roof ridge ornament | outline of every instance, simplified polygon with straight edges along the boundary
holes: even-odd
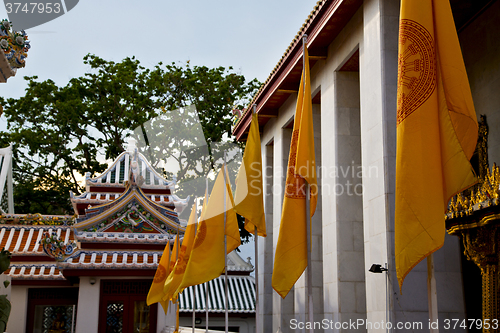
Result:
[[[66,243],[60,239],[56,232],[49,233],[47,230],[43,235],[40,241],[43,247],[44,252],[51,257],[52,257],[57,261],[63,261],[67,258],[73,255],[78,249],[77,245],[74,241]]]
[[[138,150],[136,146],[129,146],[127,149],[133,156],[130,162],[130,170],[132,171],[130,174],[130,183],[133,187],[134,185],[140,187],[144,184],[145,179],[144,178],[141,174],[141,170],[139,169],[138,156]],[[134,149],[133,153],[128,150],[129,148],[134,148]],[[132,139],[134,142],[136,141]]]

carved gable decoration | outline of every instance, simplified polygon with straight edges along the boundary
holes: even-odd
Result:
[[[141,189],[133,185],[129,185],[123,194],[117,199],[109,203],[93,207],[89,207],[86,211],[85,216],[79,217],[74,227],[78,239],[89,234],[100,235],[107,235],[113,237],[119,236],[125,234],[166,234],[168,235],[177,234],[177,231],[184,232],[185,228],[181,227],[177,213],[173,210],[155,203],[145,196]]]

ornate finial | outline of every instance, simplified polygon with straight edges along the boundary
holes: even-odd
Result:
[[[2,50],[12,69],[15,69],[25,67],[25,58],[27,57],[27,53],[31,46],[27,35],[23,29],[21,32],[12,31],[12,23],[6,19],[0,20],[0,53]]]
[[[135,139],[131,138],[129,138],[127,148],[127,152],[132,153],[134,153],[137,148],[137,141]]]
[[[233,125],[235,125],[237,123],[242,116],[242,111],[239,109],[234,108],[231,112],[235,117],[234,116]]]
[[[44,252],[48,255],[52,257],[57,261],[64,261],[68,257],[75,253],[77,249],[77,246],[75,242],[67,243],[69,244],[64,244],[64,242],[59,239],[58,235],[54,231],[51,235],[49,232],[45,232],[42,237],[40,241],[43,247]]]

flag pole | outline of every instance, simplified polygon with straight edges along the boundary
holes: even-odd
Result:
[[[431,323],[438,323],[438,314],[437,293],[437,289],[435,276],[434,269],[434,265],[433,254],[430,254],[427,258],[427,267],[428,277],[427,281],[428,293],[428,298],[429,318]],[[436,328],[432,328],[433,324],[430,328],[430,333],[439,333],[439,325],[436,325]]]
[[[226,160],[226,153],[224,150],[223,176],[224,180],[224,259],[224,263],[225,270],[224,268],[225,276],[224,280],[225,282],[225,333],[228,333],[228,285],[227,264],[227,244],[226,225],[227,221],[226,204],[226,194],[227,190],[226,179],[226,170],[225,166]]]
[[[179,301],[178,297],[177,297],[174,304],[175,304],[176,308],[176,324],[174,333],[178,333],[179,331]],[[177,224],[177,241],[176,258],[176,262],[178,261],[180,248],[180,241],[179,228],[179,224]]]
[[[194,285],[193,288],[194,288],[193,303],[192,323],[192,333],[195,333],[195,317],[196,299],[197,294],[196,291],[196,285]],[[194,207],[196,216],[195,217],[195,221],[196,225],[194,229],[195,234],[195,238],[196,238],[197,228],[197,223],[198,219],[197,212],[197,206],[199,205],[197,205]],[[196,201],[197,197],[195,200]],[[199,201],[198,202],[199,204]]]
[[[307,241],[307,274],[306,278],[307,292],[307,299],[306,303],[307,307],[307,317],[309,323],[313,323],[313,306],[312,283],[312,260],[311,256],[312,238],[312,230],[310,212],[310,187],[309,183],[305,180],[306,198],[306,217],[307,235],[306,233]],[[303,72],[304,78],[303,82],[304,86],[304,94],[306,82],[305,77],[305,69],[306,63],[305,50],[307,43],[307,36],[308,35],[304,34],[302,39],[303,43]],[[314,331],[312,327],[308,331],[312,333]]]
[[[257,226],[255,226],[255,240],[254,238],[255,244],[254,242],[255,248],[255,284],[256,288],[255,303],[255,308],[256,318],[255,316],[256,324],[256,333],[260,332],[259,331],[260,324],[259,311],[259,284],[258,257],[259,253],[258,252],[258,233]],[[256,114],[256,104],[254,104],[253,107],[253,114]]]
[[[205,300],[206,318],[206,333],[208,333],[209,321],[208,303],[209,299],[209,289],[208,282],[206,282],[204,283],[205,287]]]
[[[179,331],[179,302],[178,297],[176,301],[175,300],[176,308],[176,324],[174,333],[178,333]]]
[[[206,333],[208,333],[209,329],[209,312],[208,308],[209,296],[209,283],[208,281],[204,283],[205,285],[205,300],[206,320]],[[208,200],[207,196],[208,190],[208,176],[206,179],[206,189],[205,193],[206,193],[204,200]],[[204,204],[206,204],[205,201]]]
[[[192,333],[195,333],[195,316],[196,298],[196,285],[194,285],[193,288],[194,288],[193,303],[192,321]]]

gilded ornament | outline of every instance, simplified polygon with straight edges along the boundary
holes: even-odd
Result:
[[[27,56],[27,53],[31,46],[27,35],[24,31],[19,32],[11,31],[12,23],[5,19],[0,22],[0,47],[8,61],[12,69],[21,68],[25,66],[25,60]]]

